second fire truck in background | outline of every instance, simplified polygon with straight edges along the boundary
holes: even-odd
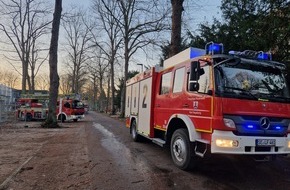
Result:
[[[16,114],[18,118],[24,121],[39,120],[44,120],[47,118],[48,110],[48,97],[47,99],[27,98],[20,98],[17,102],[18,106],[17,107],[17,112]],[[80,100],[67,97],[68,98],[60,98],[57,102],[56,115],[58,120],[63,121],[61,122],[68,121],[77,121],[84,118],[85,110],[84,105]]]

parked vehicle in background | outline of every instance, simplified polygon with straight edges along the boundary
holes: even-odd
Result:
[[[40,99],[36,98],[22,98],[18,99],[17,104],[17,109],[16,113],[17,117],[18,118],[24,121],[39,120],[43,120],[47,118],[48,112],[48,96],[47,99],[46,99],[42,97]],[[63,121],[61,122],[68,121],[77,121],[84,118],[85,110],[84,104],[79,100],[74,98],[70,98],[69,96],[65,98],[60,98],[57,102],[57,108],[56,112],[58,120]]]
[[[38,120],[42,120],[46,119],[48,113],[48,109],[46,105],[44,103],[40,103],[38,99],[32,98],[21,98],[17,100],[17,108],[16,112],[17,118],[18,118],[24,121]]]
[[[56,111],[57,115],[57,119],[63,122],[66,121],[73,121],[75,122],[79,120],[84,118],[85,110],[84,105],[80,100],[67,98],[60,98],[59,102],[58,100],[57,103],[57,109]]]

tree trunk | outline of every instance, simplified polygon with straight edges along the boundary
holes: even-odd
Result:
[[[97,83],[96,85],[97,81],[96,83],[96,78],[94,75],[93,83],[93,87],[94,91],[93,96],[93,109],[95,112],[96,108],[96,101],[97,103],[96,99],[97,99],[96,95],[98,92]]]
[[[108,114],[111,114],[111,111],[109,106],[110,104],[110,100],[111,96],[110,95],[111,91],[110,86],[110,76],[108,76],[108,82],[107,86],[108,84],[107,92],[107,96],[106,107],[106,111],[110,113]]]
[[[51,42],[49,52],[49,57],[50,77],[50,83],[49,106],[48,117],[44,125],[44,127],[58,127],[56,115],[56,109],[58,93],[59,83],[59,77],[57,69],[57,59],[58,45],[59,31],[60,23],[62,8],[62,0],[55,0],[55,10],[53,18],[52,29]]]
[[[125,59],[125,65],[124,78],[124,82],[123,89],[121,89],[121,110],[120,117],[123,118],[125,117],[125,104],[126,96],[125,98],[126,94],[126,83],[128,76],[127,77],[128,73],[129,60],[129,56],[128,43],[129,45],[128,39],[129,38],[125,37],[125,51],[124,55]]]
[[[32,90],[31,81],[30,75],[29,74],[27,70],[27,75],[26,79],[27,77],[27,82],[29,94],[33,94]]]
[[[114,115],[115,113],[115,108],[114,104],[115,94],[114,79],[114,56],[111,61],[111,69],[110,67],[111,75],[111,95],[112,93],[111,98],[111,114]]]
[[[35,76],[34,72],[32,73],[31,74],[31,91],[33,95],[35,92]]]
[[[100,75],[99,82],[99,110],[100,112],[104,112],[104,107],[103,104],[104,106],[103,102],[104,104],[103,99],[104,101],[103,94],[103,80],[102,75]]]
[[[22,62],[23,67],[22,70],[22,74],[23,72],[22,77],[22,94],[26,94],[26,83],[27,77],[26,70],[27,72],[26,67],[26,66],[25,62]]]
[[[171,0],[172,10],[172,26],[171,37],[171,41],[170,48],[169,57],[171,57],[176,54],[180,52],[181,40],[181,28],[182,20],[183,2],[185,0]]]

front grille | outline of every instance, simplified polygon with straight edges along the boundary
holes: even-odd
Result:
[[[42,113],[40,112],[35,112],[34,115],[35,118],[41,118],[42,117]]]
[[[240,135],[255,136],[277,136],[281,137],[286,135],[290,119],[281,118],[273,117],[266,117],[270,123],[269,123],[269,127],[265,128],[264,129],[261,125],[261,119],[265,118],[265,117],[257,116],[252,116],[244,115],[240,116],[232,115],[225,115],[224,118],[232,119],[235,123],[236,127],[235,135],[242,136]]]

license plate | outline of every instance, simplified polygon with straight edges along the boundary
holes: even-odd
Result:
[[[256,139],[256,146],[275,146],[276,142],[275,139]]]

